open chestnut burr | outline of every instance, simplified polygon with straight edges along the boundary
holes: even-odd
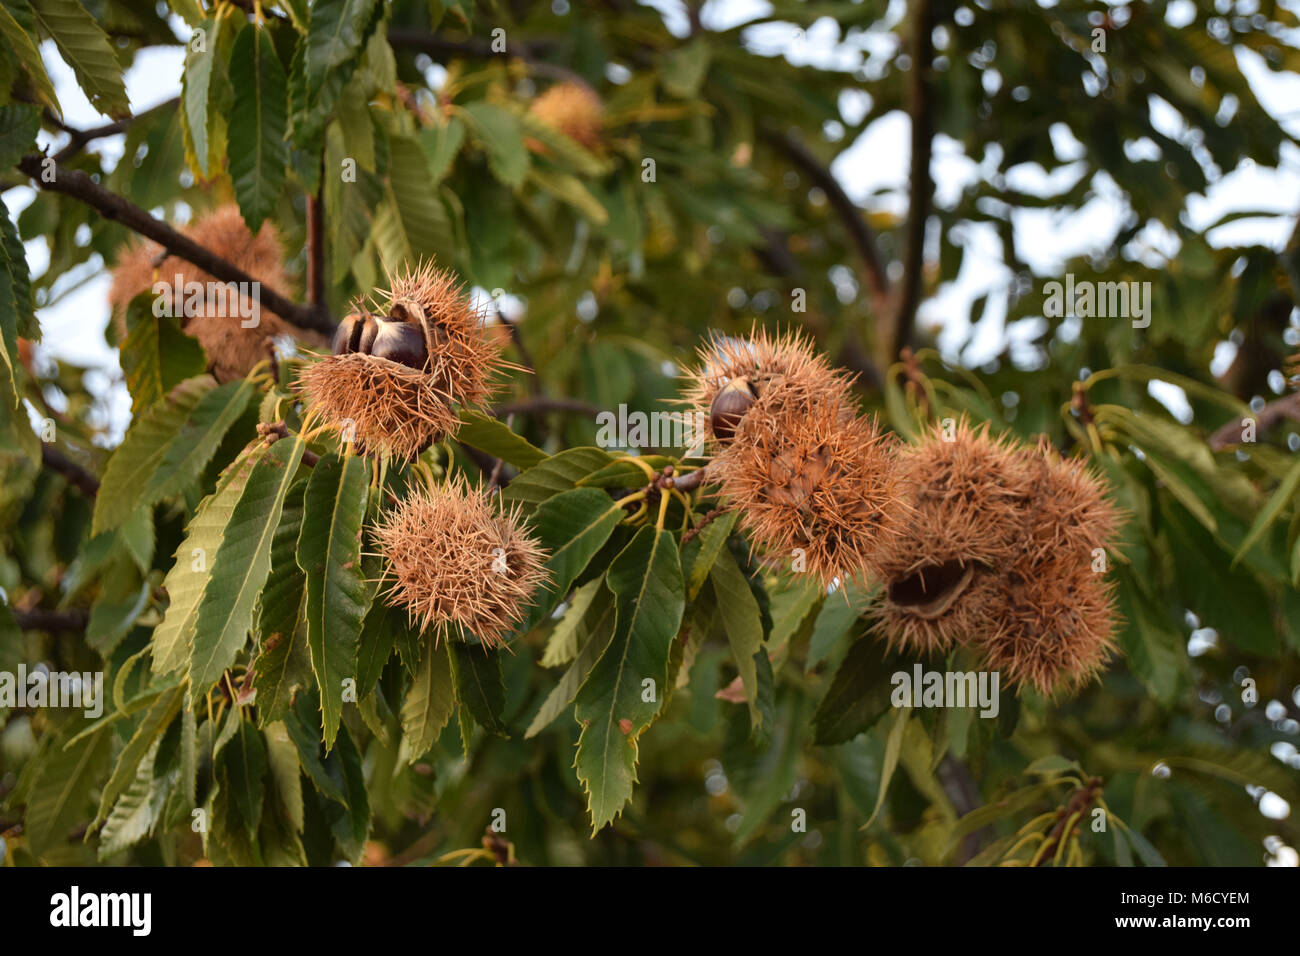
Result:
[[[425,370],[428,364],[428,350],[424,324],[414,310],[394,307],[393,314],[376,316],[364,310],[349,315],[342,320],[333,340],[333,355],[359,353],[386,359],[419,371]]]

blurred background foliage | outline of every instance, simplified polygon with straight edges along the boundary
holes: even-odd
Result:
[[[693,607],[707,636],[655,729],[641,738],[640,783],[628,812],[593,838],[572,764],[578,726],[564,715],[535,738],[523,734],[561,672],[540,666],[551,623],[536,629],[504,659],[506,738],[449,725],[425,761],[408,767],[378,728],[393,727],[400,698],[345,710],[343,739],[321,771],[351,790],[341,802],[304,787],[307,861],[430,862],[479,843],[496,807],[508,808],[507,839],[522,863],[952,864],[1029,858],[1015,847],[1098,778],[1114,821],[1103,834],[1082,827],[1078,858],[1089,863],[1243,864],[1295,860],[1300,718],[1300,440],[1286,360],[1297,344],[1300,233],[1283,246],[1214,243],[1209,233],[1244,214],[1193,228],[1188,204],[1234,169],[1295,164],[1295,138],[1261,106],[1241,67],[1245,50],[1276,74],[1300,73],[1300,28],[1293,5],[1256,0],[1217,3],[767,2],[741,25],[710,26],[710,4],[397,2],[288,0],[261,5],[288,91],[279,177],[241,188],[224,159],[254,148],[262,131],[226,120],[241,77],[231,50],[253,3],[91,1],[7,2],[0,70],[5,103],[35,112],[60,150],[80,134],[63,128],[18,34],[69,60],[92,41],[74,6],[112,43],[109,66],[93,58],[73,70],[108,122],[130,115],[119,73],[145,48],[185,45],[193,27],[209,29],[210,53],[188,52],[180,96],[120,124],[124,159],[112,164],[87,140],[59,161],[172,224],[231,200],[278,227],[298,301],[306,300],[308,195],[318,194],[325,227],[325,304],[336,318],[400,264],[432,256],[478,290],[534,375],[514,374],[497,399],[517,432],[548,452],[595,443],[595,409],[658,410],[677,395],[676,375],[709,333],[799,327],[858,378],[862,406],[906,438],[932,420],[963,414],[1092,460],[1129,516],[1114,570],[1125,624],[1112,668],[1076,699],[1006,698],[997,722],[951,713],[864,722],[818,711],[854,642],[871,639],[863,595],[814,595],[779,574],[754,570],[777,661],[768,742],[749,740],[747,708],[716,696],[737,674],[720,623]],[[95,376],[32,345],[14,379],[28,412],[6,410],[1,469],[0,671],[42,660],[52,669],[103,670],[116,699],[144,701],[150,690],[137,662],[166,606],[158,592],[194,508],[257,429],[257,402],[231,423],[201,475],[112,536],[91,536],[92,504],[76,472],[102,475],[112,429]],[[81,840],[114,765],[155,709],[142,705],[99,734],[60,711],[0,709],[0,830],[7,862],[192,863],[204,853],[183,806],[164,808],[149,840]],[[131,234],[117,221],[67,195],[40,189],[15,217],[18,238],[48,247],[48,268],[30,278],[36,318],[113,262]],[[879,121],[910,116],[912,177],[902,202],[851,200],[830,166]],[[1018,223],[1027,211],[1050,210],[1065,229],[1100,195],[1118,203],[1118,226],[1048,275],[1029,267]],[[1069,273],[1079,280],[1151,283],[1151,323],[1048,315],[1046,284]],[[587,147],[540,124],[528,106],[543,90],[580,80],[604,101],[603,136]],[[924,307],[959,276],[978,230],[995,234],[1006,279],[959,317]],[[797,37],[828,26],[856,58],[802,57],[759,50],[756,27]],[[992,298],[1007,314],[997,354],[967,363],[968,342],[937,344],[941,325],[965,318],[973,340]],[[937,142],[969,159],[973,174],[956,186],[930,178]],[[7,165],[33,151],[25,114],[8,114],[0,145]],[[298,52],[324,24],[343,27],[320,77]],[[179,381],[188,350],[161,348],[152,360],[162,381]],[[202,744],[226,733],[199,714],[200,783],[230,769],[204,765]],[[179,719],[147,757],[160,773],[184,732]],[[10,215],[29,182],[14,169],[3,184]],[[25,419],[56,421],[57,441],[40,444]],[[1181,388],[1182,405],[1156,400],[1153,381]],[[329,173],[353,159],[355,184]],[[1254,443],[1239,442],[1245,418],[1257,423]],[[40,340],[18,312],[17,336]],[[128,382],[143,358],[122,355]],[[1244,217],[1294,219],[1267,209]],[[1026,169],[1047,186],[1025,189]]]

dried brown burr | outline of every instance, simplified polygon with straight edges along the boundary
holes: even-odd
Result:
[[[456,431],[461,409],[480,405],[490,394],[489,376],[506,366],[501,360],[501,341],[484,328],[480,310],[472,306],[460,283],[449,274],[428,265],[391,277],[391,289],[381,293],[374,309],[359,309],[344,320],[334,339],[334,355],[304,368],[298,378],[312,417],[329,423],[350,435],[360,452],[411,460],[432,443]]]

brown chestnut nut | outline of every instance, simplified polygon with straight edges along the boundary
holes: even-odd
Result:
[[[390,360],[417,370],[424,370],[427,360],[427,352],[424,335],[419,327],[390,319],[384,318],[378,324],[370,354],[373,356]]]
[[[364,318],[356,313],[345,317],[341,322],[333,337],[332,344],[333,355],[340,355],[360,351],[359,345],[365,322]]]
[[[732,438],[739,423],[756,399],[756,395],[746,378],[735,378],[728,382],[715,397],[711,404],[709,422],[711,433],[720,441],[728,441]]]
[[[358,344],[357,351],[367,354],[371,353],[378,329],[379,323],[375,318],[367,313],[365,323]]]

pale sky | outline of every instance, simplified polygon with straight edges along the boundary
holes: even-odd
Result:
[[[1027,319],[1007,325],[1003,290],[1009,278],[994,230],[982,224],[962,232],[967,249],[960,275],[921,307],[920,323],[941,328],[939,343],[946,356],[976,367],[1001,351],[1004,342],[1026,342],[1041,330],[1043,320]],[[59,290],[81,285],[38,313],[44,334],[41,352],[102,370],[89,384],[104,400],[114,443],[129,420],[129,405],[115,350],[108,348],[101,334],[108,320],[108,273],[97,259],[60,282]],[[1280,249],[1291,231],[1300,202],[1300,149],[1287,145],[1278,170],[1246,166],[1231,172],[1187,204],[1186,221],[1196,229],[1235,209],[1265,213],[1215,230],[1209,240],[1216,246],[1260,243]],[[1102,182],[1094,199],[1072,213],[1022,209],[1015,217],[1018,248],[1039,278],[1057,277],[1065,260],[1108,243],[1125,212],[1121,196]],[[909,119],[898,111],[877,119],[835,162],[833,171],[851,197],[873,211],[906,212]],[[755,51],[786,56],[793,64],[814,63],[871,71],[891,54],[896,38],[885,28],[903,15],[903,0],[893,0],[881,27],[844,42],[840,25],[824,17],[804,32],[791,24],[764,24],[744,31],[744,39]],[[182,48],[141,50],[125,79],[132,108],[137,113],[179,94]],[[1237,56],[1261,103],[1295,135],[1300,135],[1300,76],[1268,72],[1254,52],[1242,51]],[[938,137],[933,164],[938,204],[950,203],[982,172],[954,140]],[[92,127],[108,120],[92,108],[52,44],[47,42],[41,49],[68,123],[75,127]],[[706,28],[727,29],[771,12],[767,0],[715,0],[705,4],[701,17]],[[1079,165],[1067,165],[1049,174],[1038,164],[1024,164],[1009,171],[1008,184],[1033,193],[1054,192],[1082,173]],[[1155,260],[1177,254],[1176,239],[1146,230],[1135,253]],[[653,0],[673,32],[682,36],[688,28],[681,0]],[[841,96],[841,112],[847,122],[856,122],[869,106],[869,94],[854,89]],[[1177,136],[1183,124],[1171,107],[1152,102],[1153,125],[1168,135]],[[1063,123],[1049,130],[1058,158],[1067,162],[1079,147]],[[122,156],[122,135],[96,141],[89,147],[113,163]],[[44,239],[25,246],[34,276],[49,265]],[[1177,388],[1157,386],[1152,392],[1179,415],[1188,408]],[[22,186],[5,194],[14,216],[31,201],[33,190]],[[1230,362],[1235,347],[1224,341],[1216,352],[1216,372]],[[970,302],[991,291],[983,314],[966,320]],[[41,142],[57,147],[65,139],[42,133]],[[1175,3],[1169,13],[1174,22],[1188,13]],[[185,25],[176,19],[178,36]]]

